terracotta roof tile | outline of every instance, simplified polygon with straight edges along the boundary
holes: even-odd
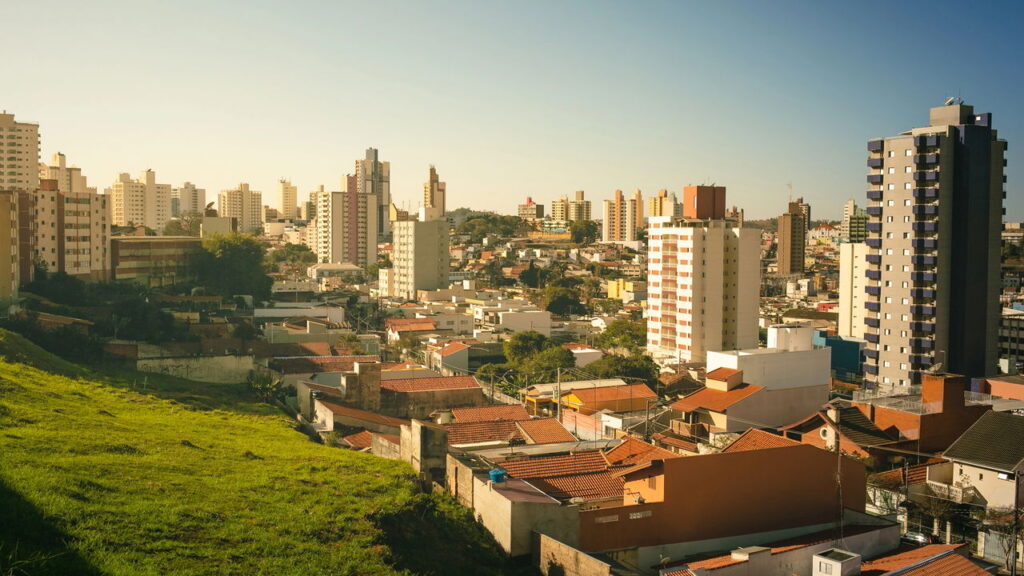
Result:
[[[688,441],[672,436],[660,433],[652,434],[652,438],[657,442],[676,448],[696,453],[698,449],[696,443]]]
[[[738,437],[720,452],[740,452],[792,446],[800,445],[802,443],[769,432],[754,428],[751,428]]]
[[[515,421],[507,421],[492,421],[449,424],[445,426],[448,432],[448,445],[455,445],[472,444],[486,442],[507,442],[513,439],[524,440],[517,426]]]
[[[528,482],[552,497],[561,500],[576,498],[587,499],[622,498],[625,482],[620,478],[612,477],[607,471],[583,474],[572,474],[546,478],[536,478],[528,480]]]
[[[359,450],[369,449],[372,442],[372,433],[366,430],[362,430],[360,431],[342,438],[342,442],[346,444],[352,449]]]
[[[450,377],[436,377],[383,380],[380,388],[398,392],[417,392],[445,390],[480,388],[479,382],[473,376],[454,376]]]
[[[917,568],[901,573],[906,576],[966,576],[983,575],[988,573],[956,552],[962,545],[943,545],[935,544],[912,549],[862,563],[861,576],[881,576],[890,572],[904,569],[920,564]]]
[[[653,460],[661,460],[680,457],[679,455],[632,437],[626,437],[623,442],[611,450],[604,453],[612,468],[629,467],[649,462]]]
[[[762,386],[743,384],[729,391],[723,391],[711,389],[705,387],[687,396],[671,405],[674,410],[685,412],[691,412],[702,408],[710,411],[723,412],[736,403],[762,390]]]
[[[319,372],[332,372],[351,371],[355,362],[380,362],[379,356],[373,355],[355,355],[353,356],[312,356],[278,357],[272,359],[269,363],[270,368],[284,374],[299,374]]]
[[[525,420],[518,421],[518,426],[522,434],[529,444],[546,444],[564,442],[573,442],[577,440],[563,425],[553,418],[541,418],[543,419]]]
[[[318,399],[317,402],[329,409],[334,415],[371,423],[394,427],[399,427],[404,424],[409,424],[409,420],[391,417],[334,403]]]
[[[523,420],[529,420],[530,416],[522,405],[514,404],[516,405],[500,405],[465,408],[458,408],[452,409],[452,415],[456,423],[483,422],[502,420],[518,421]]]
[[[732,369],[727,367],[720,367],[706,374],[706,378],[722,381],[741,372],[741,370]]]
[[[553,477],[562,475],[583,474],[605,471],[609,468],[607,461],[602,453],[597,451],[589,451],[566,455],[544,456],[505,461],[499,465],[502,469],[506,470],[511,477],[525,479]]]
[[[650,398],[657,398],[657,394],[644,384],[628,384],[621,386],[610,386],[604,387],[572,389],[570,392],[578,398],[584,405],[588,404],[635,399]]]

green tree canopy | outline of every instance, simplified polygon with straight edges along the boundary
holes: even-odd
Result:
[[[585,370],[596,378],[639,378],[645,380],[648,384],[653,385],[657,382],[659,371],[657,364],[647,355],[636,355],[628,357],[615,355],[609,355],[586,366]]]
[[[569,230],[571,242],[584,246],[591,244],[597,240],[598,234],[598,228],[597,223],[591,220],[577,220],[570,223]]]
[[[646,344],[646,326],[644,322],[638,322],[622,319],[614,321],[595,339],[595,343],[604,348],[625,348],[631,350],[636,350],[644,348]]]
[[[527,358],[539,352],[548,346],[548,338],[542,334],[536,331],[531,330],[527,331],[517,332],[510,337],[503,345],[504,354],[510,364],[515,365]]]
[[[538,352],[523,361],[519,369],[532,383],[554,382],[557,377],[558,369],[563,369],[575,367],[575,357],[569,350],[558,346],[552,346]]]
[[[197,273],[200,283],[212,292],[223,296],[250,295],[257,299],[265,300],[269,299],[272,280],[267,274],[264,264],[266,250],[265,246],[252,236],[236,233],[228,235],[216,235],[204,239],[202,244],[204,249],[197,261]]]

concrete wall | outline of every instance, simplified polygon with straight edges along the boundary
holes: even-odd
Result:
[[[817,385],[825,385],[830,382],[831,352],[828,348],[817,348],[812,350],[796,351],[786,351],[771,349],[744,350],[727,352],[707,352],[707,372],[721,367],[743,370],[743,382],[773,389],[799,387]]]
[[[179,357],[147,358],[136,360],[136,367],[137,371],[167,374],[201,382],[227,384],[245,382],[253,368],[253,356],[216,356],[212,357]]]
[[[531,553],[534,532],[551,536],[572,546],[577,543],[579,531],[579,509],[575,506],[564,506],[554,499],[547,501],[523,501],[514,494],[524,482],[520,480],[511,480],[501,485],[492,484],[485,473],[474,476],[474,509],[481,524],[490,531],[504,551],[512,556],[521,556]]]
[[[547,535],[539,534],[536,556],[536,564],[543,576],[611,576],[611,566]]]
[[[799,421],[820,409],[828,400],[828,383],[821,383],[820,385],[797,388],[765,389],[744,399],[729,407],[727,412],[728,420],[727,431],[732,432],[744,431],[750,427],[782,426]],[[828,358],[828,350],[823,350]]]
[[[439,480],[444,477],[447,458],[448,437],[447,431],[444,427],[428,422],[414,419],[409,425],[402,425],[400,432],[400,458],[410,464],[417,473]]]
[[[381,412],[390,416],[403,418],[418,419],[428,418],[431,413],[439,410],[455,408],[484,406],[487,402],[481,388],[467,388],[465,389],[426,391],[420,392],[404,392],[400,393],[385,389],[381,389],[380,408]]]
[[[401,454],[400,445],[392,442],[384,438],[379,434],[373,434],[371,441],[371,453],[377,456],[394,460],[401,460]]]

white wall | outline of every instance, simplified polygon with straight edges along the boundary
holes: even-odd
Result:
[[[820,385],[829,385],[831,378],[831,352],[828,347],[802,351],[785,351],[770,349],[758,349],[727,352],[707,352],[707,372],[721,367],[743,370],[743,382],[773,389],[793,388]]]

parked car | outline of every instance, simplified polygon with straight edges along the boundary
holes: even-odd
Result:
[[[932,543],[932,539],[931,536],[917,532],[905,533],[901,538],[901,543],[917,546],[924,546]]]

